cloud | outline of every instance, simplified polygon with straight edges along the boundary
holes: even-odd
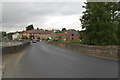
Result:
[[[29,24],[33,23],[35,26],[36,27],[44,28],[48,29],[53,28],[59,29],[60,27],[58,26],[62,26],[68,28],[69,28],[70,25],[73,26],[75,25],[71,25],[79,21],[79,19],[82,14],[82,13],[84,10],[82,7],[82,5],[85,3],[81,2],[3,2],[2,7],[2,18],[3,30],[6,31],[14,31],[23,29]],[[81,23],[76,23],[79,24]],[[78,17],[75,17],[76,16]]]
[[[86,0],[2,0],[2,2],[86,2]]]
[[[2,19],[2,4],[0,2],[0,23]]]

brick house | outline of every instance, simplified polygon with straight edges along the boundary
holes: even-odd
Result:
[[[33,39],[38,39],[40,34],[40,30],[34,29],[33,30],[29,30],[23,31],[23,35],[30,39],[30,38]]]
[[[54,31],[48,30],[50,31],[41,31],[39,36],[41,39],[45,39],[49,38],[52,39]]]
[[[67,30],[63,32],[61,32],[58,30],[48,30],[44,31],[43,29],[32,29],[34,30],[29,30],[23,31],[22,35],[26,36],[28,39],[39,39],[37,38],[44,39],[48,39],[48,38],[52,40],[56,40],[60,38],[65,41],[80,41],[80,37],[78,32],[76,30],[72,29]]]
[[[29,30],[23,31],[22,35],[23,33],[23,36],[26,36],[29,40],[29,38],[34,39],[39,39],[37,38],[44,39],[51,38],[51,39],[55,36],[54,33],[55,33],[54,30],[49,30],[45,31],[42,29],[32,29],[34,30]]]
[[[63,33],[59,33],[55,34],[59,37],[60,37],[65,41],[80,41],[80,37],[78,32],[77,31],[73,29],[68,29],[70,30],[64,31]]]

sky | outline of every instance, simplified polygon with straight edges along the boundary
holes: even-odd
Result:
[[[82,13],[85,9],[81,7],[86,4],[83,3],[85,2],[2,2],[2,31],[10,32],[19,31],[25,30],[25,26],[26,27],[31,24],[35,25],[34,26],[34,28],[47,29],[63,29],[61,28],[72,29],[81,30],[81,24],[79,19],[81,18],[83,14]]]
[[[0,3],[0,32],[2,29],[2,3]]]

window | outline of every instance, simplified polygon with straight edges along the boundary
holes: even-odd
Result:
[[[71,39],[74,40],[74,38]]]
[[[73,34],[72,35],[73,37]]]

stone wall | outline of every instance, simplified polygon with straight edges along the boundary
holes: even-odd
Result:
[[[17,45],[7,46],[3,46],[2,49],[2,56],[6,55],[7,54],[16,53],[22,50],[30,44],[30,42],[24,42],[24,43]]]
[[[71,43],[57,42],[50,42],[51,44],[56,45],[60,47],[67,48],[72,50],[79,51],[79,52],[91,55],[105,58],[114,59],[118,59],[118,53],[120,49],[118,46],[112,46],[114,45],[106,46],[98,46],[86,45]]]
[[[4,47],[11,46],[16,46],[24,43],[22,42],[0,42],[0,47]]]

